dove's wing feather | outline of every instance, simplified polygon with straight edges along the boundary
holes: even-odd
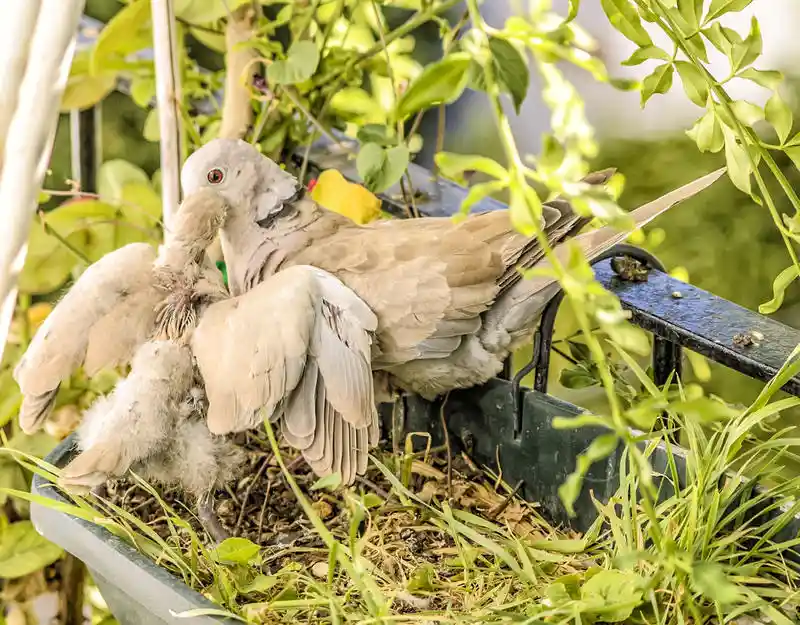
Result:
[[[152,247],[143,243],[133,243],[106,255],[87,269],[48,316],[36,333],[28,349],[16,367],[14,376],[25,397],[20,413],[20,423],[24,431],[33,431],[40,425],[52,404],[42,399],[50,394],[54,399],[59,384],[83,364],[90,375],[101,368],[128,362],[136,348],[145,340],[153,329],[155,304],[160,296],[152,285],[152,266],[157,254]]]
[[[342,472],[343,479],[353,481],[358,463],[355,449],[359,428],[367,434],[377,423],[370,355],[370,333],[377,327],[377,318],[367,306],[338,280],[314,267],[294,266],[276,274],[243,295],[214,304],[204,312],[192,337],[192,348],[204,381],[209,401],[208,426],[213,433],[224,433],[257,427],[264,413],[273,420],[280,409],[282,434],[291,445],[301,450],[318,473]]]
[[[280,404],[299,383],[304,369],[314,317],[311,295],[310,278],[296,272],[281,272],[241,296],[215,303],[204,311],[191,339],[192,349],[205,384],[209,405],[207,421],[210,431],[220,434],[245,430],[258,426],[264,415],[272,420]]]

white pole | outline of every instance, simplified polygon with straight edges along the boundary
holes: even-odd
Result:
[[[4,18],[0,22],[0,170],[3,162],[2,148],[16,108],[20,85],[26,68],[28,53],[40,7],[40,0],[11,0],[4,9]]]
[[[151,0],[156,80],[156,95],[159,118],[160,135],[161,179],[164,229],[166,238],[169,234],[173,215],[177,210],[180,200],[180,174],[181,162],[179,94],[180,90],[180,69],[178,65],[176,26],[172,0]]]
[[[62,97],[74,52],[76,32],[84,6],[84,0],[16,0],[10,4],[4,1],[4,19],[22,26],[29,25],[32,15],[30,5],[37,4],[39,11],[29,40],[22,31],[16,36],[18,45],[29,41],[25,70],[17,87],[16,105],[4,138],[2,168],[0,175],[0,308],[0,356],[4,347],[16,300],[17,279],[24,263],[28,235],[38,196],[50,159]],[[22,58],[19,46],[11,52],[2,41],[0,68],[16,67],[18,76]],[[4,75],[3,79],[13,80],[13,76]]]

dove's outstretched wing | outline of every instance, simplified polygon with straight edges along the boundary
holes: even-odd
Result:
[[[192,337],[191,346],[204,381],[209,402],[208,427],[216,434],[240,431],[258,426],[265,415],[273,421],[281,420],[281,429],[287,441],[300,450],[318,476],[339,472],[344,482],[349,483],[366,469],[368,448],[377,443],[378,431],[371,367],[371,337],[377,326],[377,318],[358,296],[333,276],[315,267],[298,265],[279,272],[241,296],[213,304],[204,312]]]
[[[153,284],[152,268],[156,255],[156,250],[146,243],[133,243],[112,252],[90,266],[79,278],[39,328],[26,352],[14,370],[14,377],[22,390],[23,400],[19,417],[21,428],[28,433],[36,431],[42,424],[52,408],[60,383],[82,365],[89,376],[101,369],[129,362],[134,352],[148,337],[154,326],[155,307],[161,296]]]

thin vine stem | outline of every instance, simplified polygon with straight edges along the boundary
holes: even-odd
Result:
[[[491,63],[487,63],[484,68],[486,89],[500,134],[501,141],[509,163],[509,172],[512,183],[524,188],[528,186],[526,178],[526,168],[519,153],[508,118],[504,111],[500,97],[500,89]],[[598,365],[598,370],[609,404],[617,433],[622,436],[627,432],[621,414],[620,402],[616,394],[610,370],[602,345],[591,333],[591,323],[585,311],[573,301],[567,292],[570,303],[594,360]],[[562,264],[556,257],[542,228],[536,226],[535,235],[560,284],[564,284],[567,274]],[[466,0],[474,28],[486,39],[485,24],[479,11],[476,0]]]

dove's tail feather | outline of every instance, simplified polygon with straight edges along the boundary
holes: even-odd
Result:
[[[628,214],[633,219],[633,228],[622,230],[607,226],[576,236],[575,241],[590,260],[623,241],[634,231],[645,226],[654,219],[681,202],[692,197],[712,184],[725,173],[725,167],[712,172],[635,209]]]
[[[22,431],[27,434],[31,434],[37,431],[52,411],[60,387],[59,383],[55,388],[47,392],[37,395],[30,395],[24,396],[19,413],[19,421]]]
[[[488,351],[495,354],[512,351],[528,338],[538,321],[545,306],[558,291],[560,285],[550,276],[534,276],[529,279],[520,281],[500,297],[486,314],[481,335],[481,342]],[[629,229],[621,231],[610,226],[603,227],[577,236],[573,240],[590,260],[594,258],[626,239],[635,230],[642,227],[674,206],[704,190],[724,174],[726,168],[721,168],[668,193],[661,197],[629,213],[634,225]],[[558,258],[565,261],[569,251],[569,243],[557,246],[554,251]]]

